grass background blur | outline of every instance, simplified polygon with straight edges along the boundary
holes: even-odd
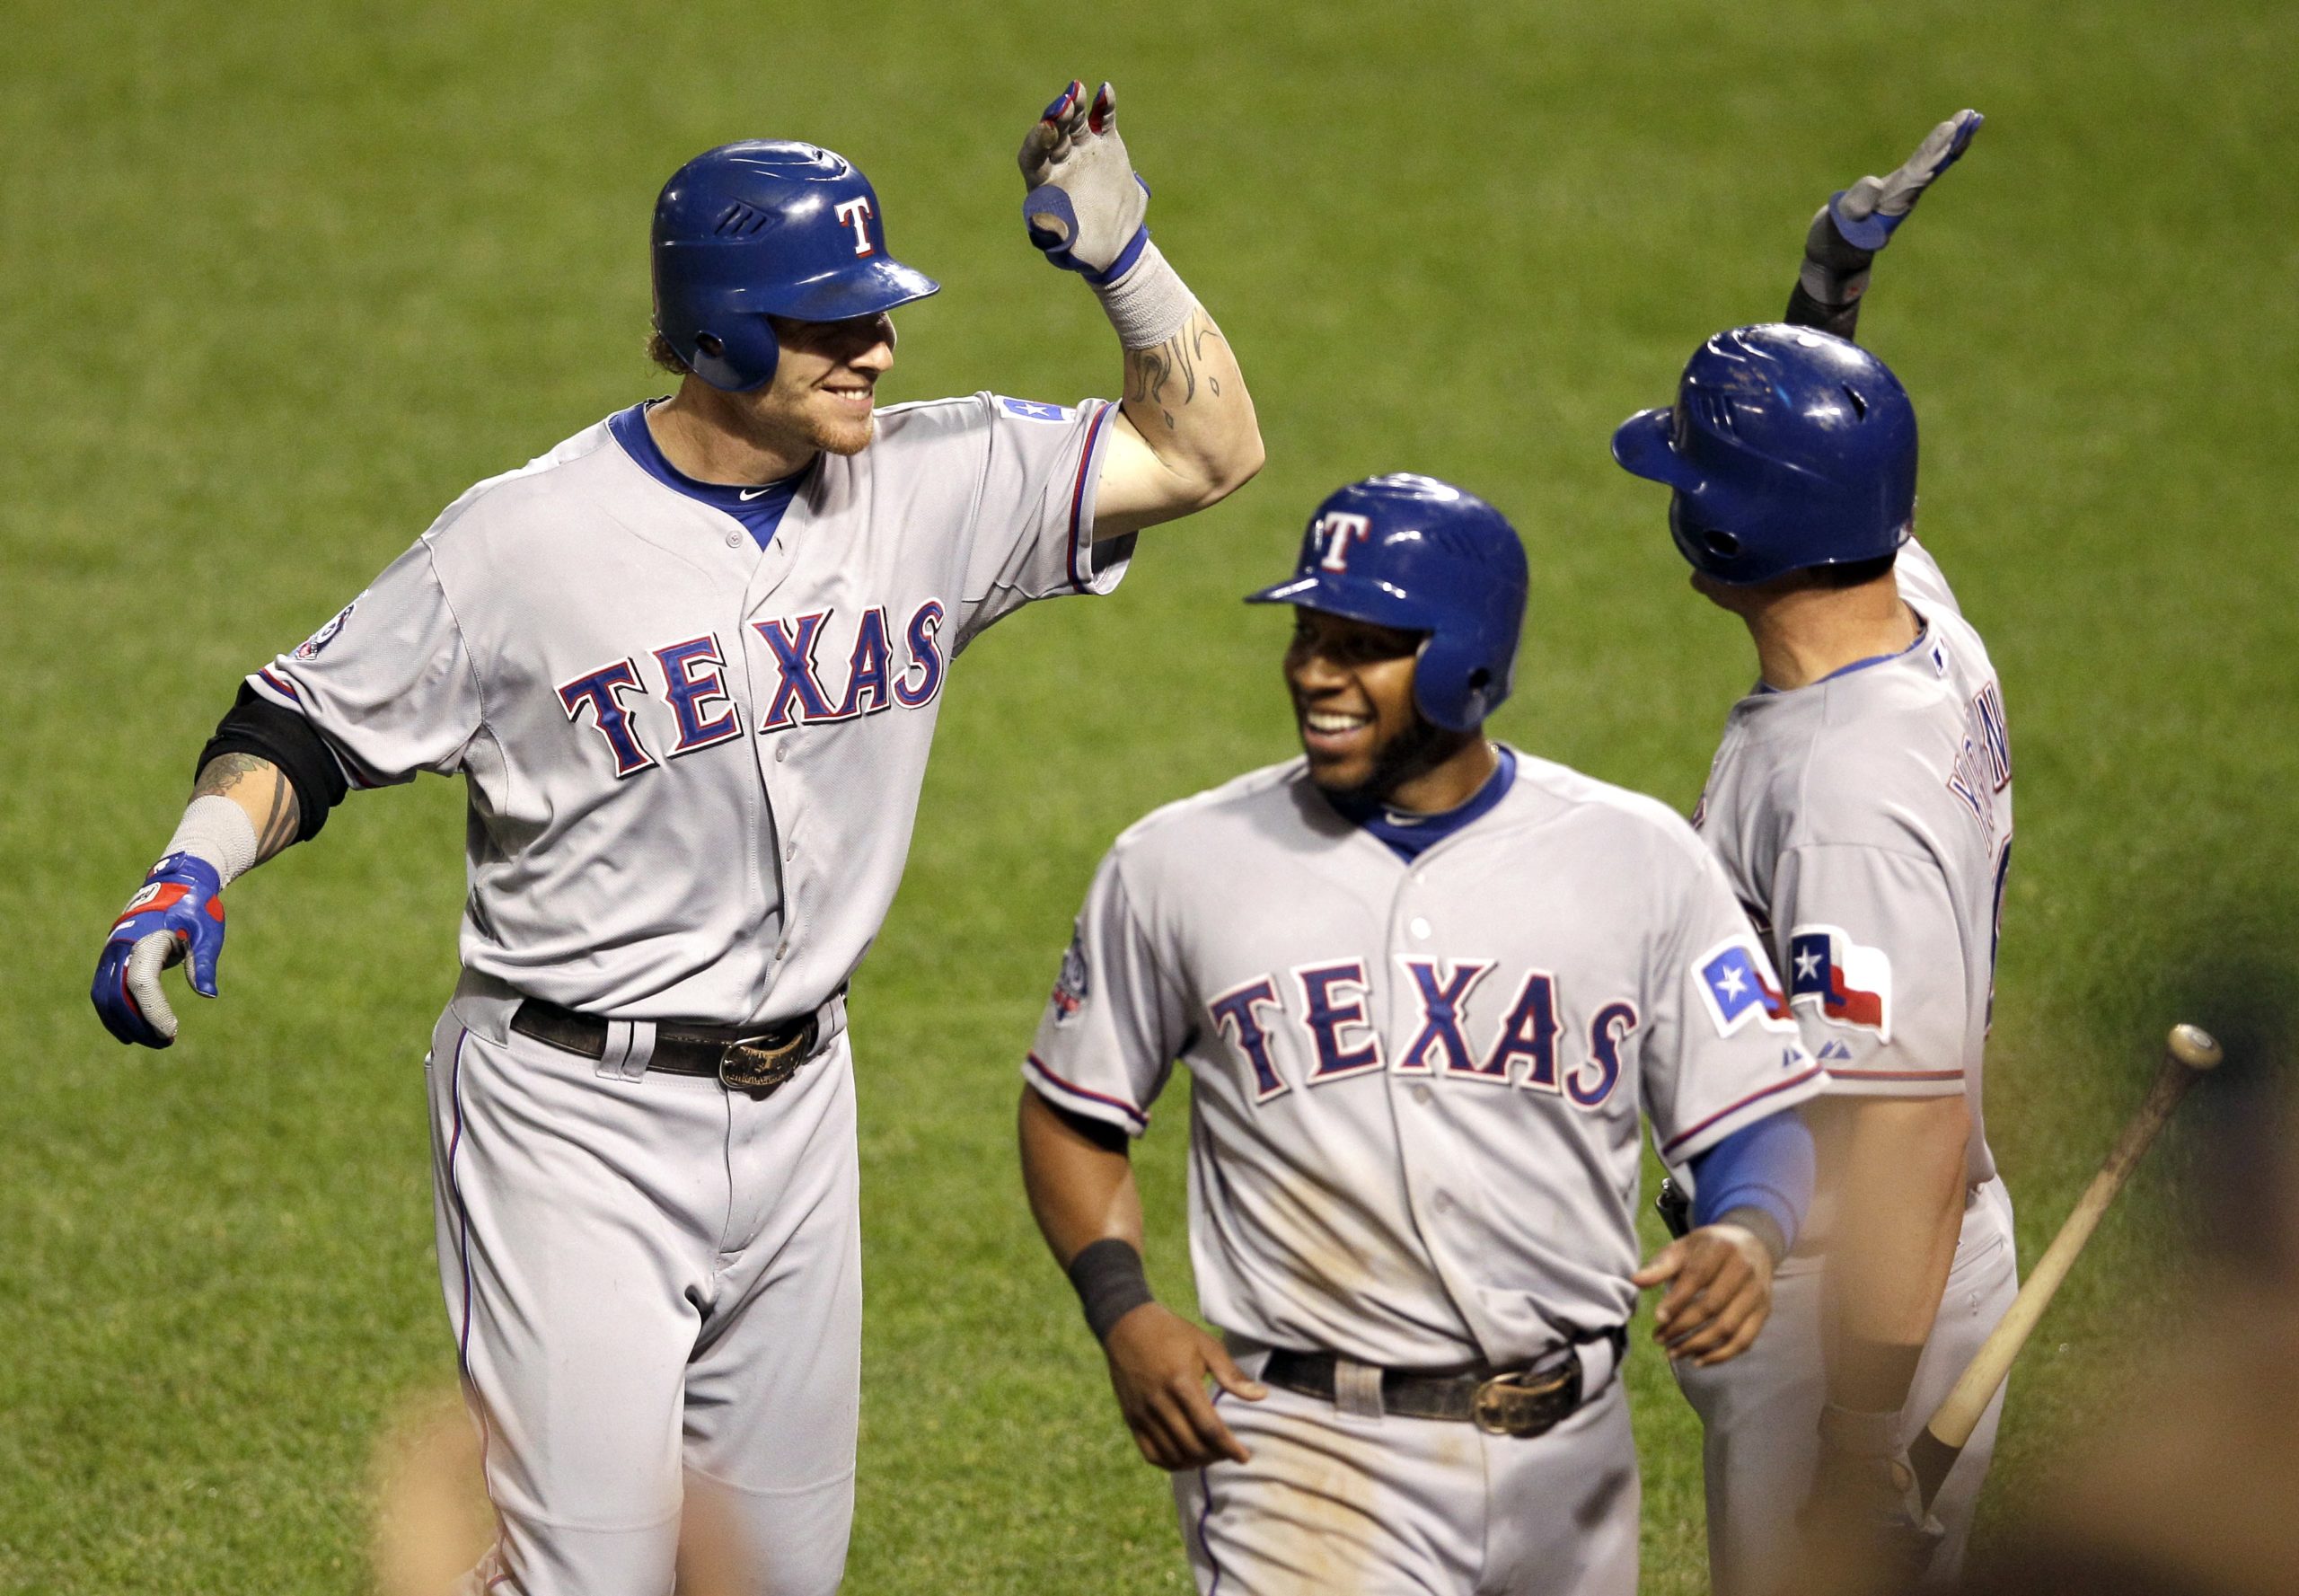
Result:
[[[2299,566],[2286,532],[2299,335],[2294,9],[2273,2],[1838,5],[1167,4],[1126,12],[990,5],[194,4],[8,6],[0,71],[0,357],[12,417],[0,459],[0,649],[9,799],[1,808],[0,1590],[347,1592],[362,1587],[366,1453],[401,1394],[453,1378],[435,1279],[418,1060],[454,973],[461,795],[440,781],[349,802],[322,840],[236,889],[222,1004],[196,1006],[174,1051],[128,1054],[101,1033],[84,994],[101,934],[174,823],[197,749],[243,672],[324,622],[461,489],[647,392],[645,227],[656,186],[699,148],[765,132],[811,137],[862,162],[884,198],[894,250],[946,287],[907,312],[891,400],[991,389],[1061,401],[1115,389],[1116,349],[1088,294],[1039,263],[1020,235],[1013,147],[1068,76],[1112,77],[1163,246],[1233,339],[1260,405],[1271,463],[1236,500],[1154,536],[1115,600],[1045,606],[993,632],[956,671],[903,894],[856,988],[869,1293],[859,1509],[849,1587],[859,1592],[1185,1590],[1167,1495],[1119,1428],[1093,1348],[1026,1219],[1009,1154],[1014,1071],[1092,864],[1142,810],[1290,751],[1274,666],[1286,621],[1235,601],[1285,567],[1308,507],[1342,480],[1408,467],[1467,482],[1513,514],[1532,551],[1533,596],[1518,691],[1496,729],[1523,745],[1689,808],[1748,657],[1737,625],[1687,592],[1657,491],[1612,467],[1605,439],[1713,328],[1779,313],[1812,207],[1968,103],[1990,125],[1883,261],[1862,331],[1913,390],[1925,426],[1922,528],[1991,644],[2007,688],[2022,796],[1987,1098],[2031,1260],[2129,1107],[2196,970],[2294,946],[2299,859]],[[2034,1496],[2070,1429],[2166,1361],[2181,1282],[2176,1142],[2110,1223],[2017,1372],[1985,1536]],[[1649,1353],[1632,1365],[1646,1476],[1646,1588],[1702,1588],[1696,1426]],[[1157,1277],[1183,1297],[1178,1101],[1143,1148]]]

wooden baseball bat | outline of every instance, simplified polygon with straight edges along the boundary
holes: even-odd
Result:
[[[2182,1023],[2170,1030],[2165,1054],[2150,1092],[2125,1127],[2100,1169],[2018,1292],[2015,1301],[1909,1450],[1924,1503],[1930,1503],[2020,1352],[2118,1192],[2193,1081],[2222,1062],[2222,1049],[2215,1038],[2196,1026]]]

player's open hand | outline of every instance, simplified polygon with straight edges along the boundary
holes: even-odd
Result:
[[[1023,212],[1030,240],[1055,266],[1081,273],[1096,284],[1114,279],[1141,254],[1149,189],[1134,172],[1117,128],[1114,87],[1105,81],[1088,101],[1082,81],[1072,80],[1026,134],[1017,160],[1027,189]]]
[[[1145,1460],[1169,1471],[1197,1468],[1225,1459],[1244,1463],[1250,1455],[1220,1417],[1205,1386],[1209,1376],[1224,1392],[1255,1402],[1266,1395],[1266,1388],[1246,1377],[1218,1338],[1153,1301],[1132,1310],[1111,1327],[1105,1346],[1111,1379],[1123,1416]]]
[[[1656,1309],[1654,1336],[1672,1361],[1688,1358],[1701,1368],[1728,1361],[1750,1346],[1769,1314],[1773,1266],[1771,1255],[1755,1233],[1737,1224],[1701,1226],[1663,1248],[1631,1279],[1640,1289],[1668,1283],[1669,1289]]]
[[[1932,184],[1960,157],[1985,120],[1981,113],[1968,108],[1935,126],[1907,162],[1886,177],[1865,176],[1832,198],[1826,212],[1845,241],[1859,250],[1880,251]]]

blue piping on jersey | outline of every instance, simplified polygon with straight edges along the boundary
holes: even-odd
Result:
[[[1840,667],[1809,685],[1816,685],[1872,667],[1901,658],[1923,647],[1929,639],[1929,623],[1925,622],[1920,624],[1918,632],[1913,642],[1903,649],[1858,659]],[[1760,680],[1757,688],[1757,694],[1777,694],[1786,690],[1776,688]]]
[[[644,419],[652,401],[628,408],[608,419],[609,430],[630,458],[651,476],[671,489],[731,516],[742,525],[762,551],[769,544],[811,465],[792,475],[764,485],[717,484],[697,481],[678,471],[662,453]]]
[[[1513,750],[1497,745],[1498,767],[1473,797],[1453,809],[1432,815],[1415,815],[1382,805],[1337,798],[1329,798],[1337,812],[1382,842],[1405,862],[1411,864],[1425,851],[1467,827],[1495,807],[1510,791],[1517,770]]]

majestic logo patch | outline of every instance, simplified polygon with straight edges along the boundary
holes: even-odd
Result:
[[[1081,928],[1076,931],[1063,957],[1057,980],[1051,999],[1057,1025],[1067,1023],[1078,1015],[1090,994],[1090,976]]]
[[[1753,1018],[1766,1029],[1793,1031],[1795,1025],[1788,1017],[1787,1002],[1775,985],[1768,962],[1751,939],[1735,936],[1712,949],[1694,965],[1702,997],[1720,1036],[1731,1037]]]
[[[1889,1043],[1891,972],[1888,956],[1881,949],[1857,944],[1845,930],[1834,926],[1813,924],[1796,927],[1792,933],[1791,1002],[1817,1004],[1822,1016],[1832,1023],[1873,1030],[1882,1042]]]
[[[293,651],[293,658],[304,661],[314,659],[339,634],[357,605],[348,604],[329,622]]]
[[[1010,413],[1022,419],[1049,422],[1061,422],[1070,419],[1070,412],[1061,406],[1049,402],[1001,397],[1000,403]]]

